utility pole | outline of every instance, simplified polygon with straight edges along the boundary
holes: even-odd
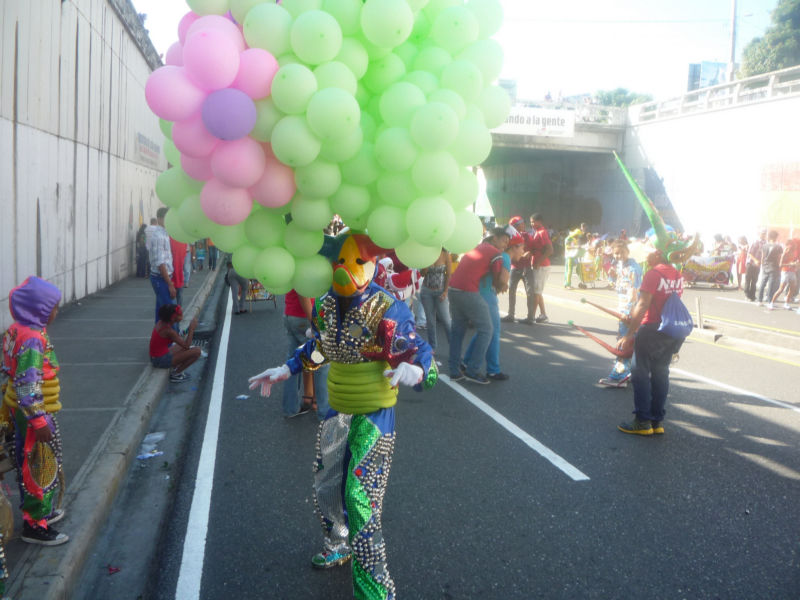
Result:
[[[736,49],[736,32],[737,10],[737,0],[732,0],[731,17],[730,55],[729,59],[727,77],[728,84],[734,80],[735,71]]]

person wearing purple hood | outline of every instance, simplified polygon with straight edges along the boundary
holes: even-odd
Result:
[[[50,526],[64,516],[64,511],[53,505],[61,478],[61,435],[54,415],[61,407],[59,399],[58,361],[45,328],[56,318],[61,292],[56,286],[38,277],[31,276],[9,293],[9,308],[15,322],[4,333],[2,345],[2,366],[0,370],[0,389],[3,393],[3,405],[0,414],[0,428],[14,431],[15,447],[14,457],[22,502],[23,522],[22,540],[29,543],[51,546],[66,543],[69,537]]]

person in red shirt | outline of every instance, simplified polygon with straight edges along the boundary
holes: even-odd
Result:
[[[531,267],[528,287],[533,296],[533,308],[526,319],[520,322],[528,324],[548,322],[543,296],[543,291],[546,280],[550,263],[549,257],[553,254],[553,247],[547,230],[544,225],[542,215],[537,212],[530,217],[532,231],[529,246],[531,254]],[[535,316],[536,308],[539,308],[539,316],[532,321],[530,317]]]
[[[170,236],[169,241],[172,255],[173,271],[171,277],[174,286],[176,290],[176,303],[182,306],[182,291],[186,284],[184,277],[184,264],[187,251],[186,244],[177,241]]]
[[[619,425],[618,429],[625,433],[643,435],[664,434],[663,422],[665,412],[665,405],[669,387],[669,367],[673,354],[677,353],[683,342],[659,330],[662,311],[667,298],[673,293],[683,296],[683,279],[678,270],[668,263],[660,250],[655,250],[646,257],[650,268],[643,277],[638,300],[631,313],[628,331],[619,341],[618,348],[625,351],[634,350],[631,365],[631,381],[634,393],[634,420]]]
[[[200,358],[202,351],[201,347],[191,345],[197,322],[196,316],[191,322],[185,337],[181,337],[176,331],[176,327],[183,317],[181,306],[177,304],[167,304],[160,307],[159,312],[159,319],[156,323],[151,335],[149,350],[152,365],[157,368],[171,368],[170,381],[175,382],[181,382],[189,379],[189,374],[183,371]]]

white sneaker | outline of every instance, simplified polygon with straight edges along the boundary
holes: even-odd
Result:
[[[770,303],[767,305],[767,309],[770,310],[775,310],[774,304]]]

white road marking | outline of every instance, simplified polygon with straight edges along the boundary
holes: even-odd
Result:
[[[473,394],[457,383],[451,381],[447,375],[441,373],[438,377],[463,397],[512,434],[575,481],[588,481],[590,478],[537,440]]]
[[[670,371],[684,376],[710,385],[715,386],[738,395],[748,396],[759,400],[763,402],[771,404],[797,412],[800,412],[800,407],[796,406],[777,400],[740,388],[709,378],[680,369],[671,367]]]
[[[179,600],[198,600],[200,596],[206,539],[207,535],[220,420],[232,310],[232,295],[228,295],[228,299],[212,386],[209,408],[197,473],[195,486],[187,528],[175,598]]]

